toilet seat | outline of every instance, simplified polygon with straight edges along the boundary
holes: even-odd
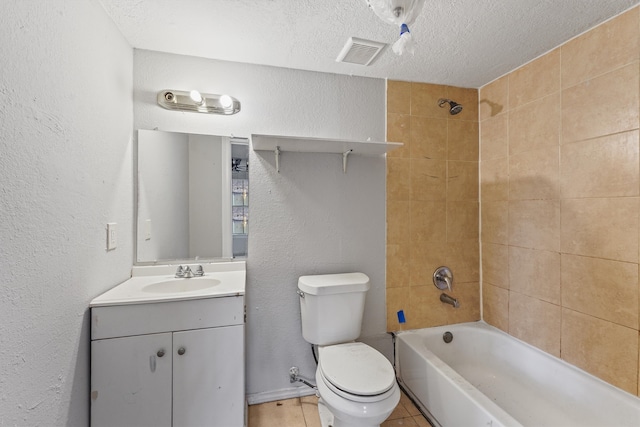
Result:
[[[356,342],[328,346],[319,348],[319,373],[325,384],[335,393],[347,399],[362,402],[374,402],[385,398],[388,392],[393,392],[392,388],[396,383],[394,370],[390,362],[379,352],[366,344]]]

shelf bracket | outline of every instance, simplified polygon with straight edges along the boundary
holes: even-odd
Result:
[[[276,146],[276,148],[274,152],[275,156],[276,170],[278,174],[280,170],[279,166],[279,163],[281,151],[279,146]]]
[[[348,150],[342,154],[343,156],[343,173],[346,173],[347,166],[348,160],[348,155],[353,152],[353,149],[349,149],[351,150]]]

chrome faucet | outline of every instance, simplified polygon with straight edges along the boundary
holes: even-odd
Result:
[[[440,301],[451,305],[455,308],[459,308],[459,303],[457,299],[452,297],[445,293],[440,294]]]
[[[205,273],[204,272],[202,265],[198,265],[198,266],[194,274],[194,276],[199,277],[204,276]]]
[[[175,274],[175,278],[181,278],[185,277],[185,271],[183,266],[181,265],[179,265],[177,269]]]
[[[184,274],[183,277],[186,278],[190,278],[194,277],[194,275],[190,267],[191,266],[186,266],[184,270]]]
[[[194,273],[191,269],[190,266],[186,265],[187,266],[179,265],[177,269],[175,274],[175,278],[185,278],[200,277],[205,275],[202,265],[199,265]]]

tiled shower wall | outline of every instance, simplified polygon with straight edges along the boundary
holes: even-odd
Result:
[[[638,394],[639,333],[638,276],[639,255],[640,177],[639,141],[640,45],[640,9],[635,8],[563,45],[481,89],[479,102],[481,125],[481,229],[484,319],[512,335],[565,360],[633,394]]]
[[[387,141],[404,142],[403,148],[390,152],[387,159],[387,330],[394,331],[478,320],[480,316],[479,281],[478,126],[478,90],[446,86],[393,81],[389,81],[387,89]],[[454,275],[454,286],[451,295],[459,300],[460,308],[456,309],[439,301],[440,292],[433,286],[432,276],[436,268],[443,265],[450,267]],[[459,115],[451,116],[447,109],[438,107],[438,98],[449,98],[463,105],[464,109]],[[406,323],[399,323],[397,313],[400,309],[405,313]]]

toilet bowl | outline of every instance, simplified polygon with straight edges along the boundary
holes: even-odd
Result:
[[[400,394],[393,367],[387,358],[370,346],[354,341],[360,336],[366,293],[370,287],[369,277],[362,273],[343,273],[300,277],[298,281],[298,294],[300,298],[302,335],[306,341],[318,347],[318,367],[316,373],[316,381],[319,397],[319,410],[324,427],[329,425],[323,413],[325,406],[333,417],[332,427],[378,427],[392,412],[399,402]]]
[[[319,348],[319,364],[316,373],[316,383],[322,402],[326,406],[333,416],[333,427],[376,427],[386,420],[399,402],[400,394],[392,365],[381,353],[363,343],[345,343]]]

